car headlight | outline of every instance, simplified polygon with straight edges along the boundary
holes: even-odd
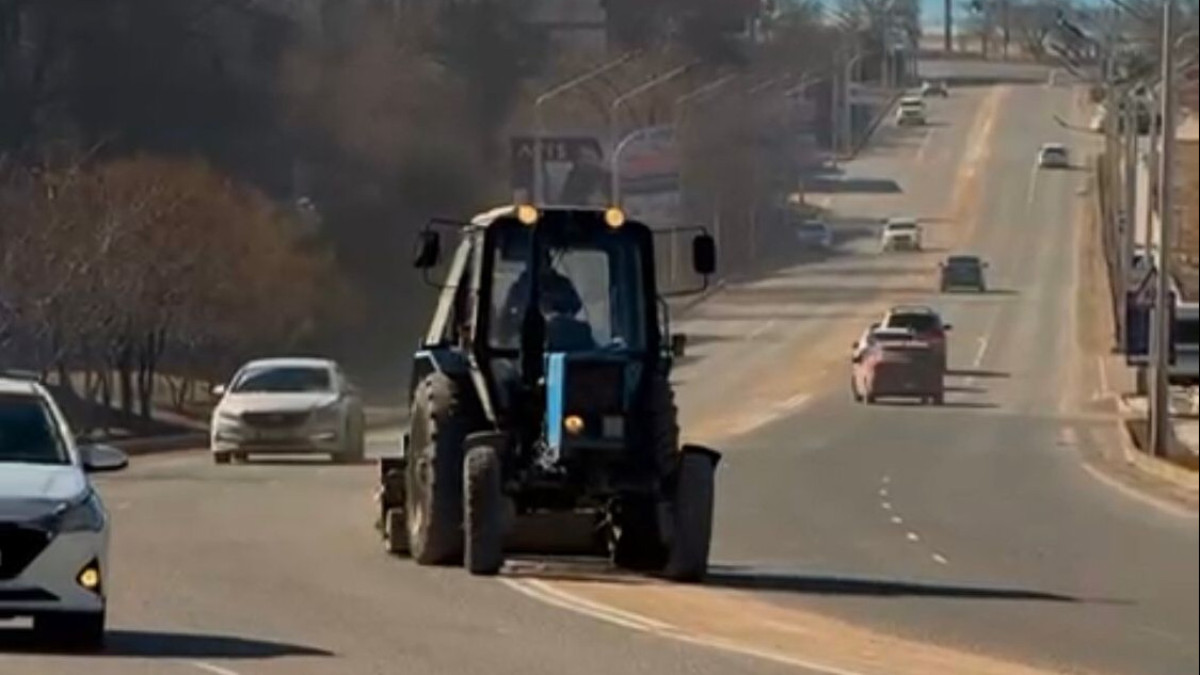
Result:
[[[103,530],[107,521],[107,515],[99,498],[94,491],[89,490],[83,498],[76,501],[63,503],[55,513],[52,528],[59,533],[88,532],[99,532]]]
[[[219,425],[226,426],[239,426],[242,422],[241,416],[237,413],[219,409],[216,414],[216,421]]]
[[[336,423],[340,421],[340,408],[336,402],[331,404],[313,409],[311,413],[311,419],[316,422],[321,423]]]

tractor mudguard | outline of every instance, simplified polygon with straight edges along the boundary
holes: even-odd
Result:
[[[681,448],[679,455],[680,462],[683,457],[691,454],[695,454],[703,456],[710,460],[714,470],[718,467],[722,459],[722,454],[716,450],[696,444],[684,444]]]

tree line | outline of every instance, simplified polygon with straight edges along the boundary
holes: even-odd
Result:
[[[406,268],[413,231],[431,215],[460,215],[507,199],[507,143],[537,91],[617,52],[639,50],[650,55],[625,76],[633,83],[671,62],[696,61],[697,81],[739,71],[751,78],[825,64],[836,41],[871,39],[870,22],[835,27],[817,2],[776,2],[768,14],[760,3],[741,0],[607,0],[609,54],[589,53],[531,20],[537,8],[531,0],[492,0],[396,3],[386,0],[285,2],[268,0],[0,0],[0,352],[0,364],[58,373],[83,396],[112,397],[128,414],[148,410],[159,371],[216,381],[246,356],[284,351],[320,351],[346,357],[351,367],[396,383],[428,313],[430,297]],[[694,155],[695,173],[716,182],[737,177],[721,144],[735,144],[744,154],[761,142],[733,124],[744,111],[713,107],[705,123],[726,132]],[[746,40],[745,26],[756,26],[758,40]]]

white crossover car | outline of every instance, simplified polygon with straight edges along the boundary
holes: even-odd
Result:
[[[892,218],[885,222],[882,230],[880,245],[884,252],[900,250],[917,251],[922,249],[922,232],[918,221],[914,218],[905,217],[903,218]]]
[[[924,101],[918,97],[904,97],[899,103],[895,111],[896,120],[896,124],[900,126],[924,126],[926,123],[926,110]]]
[[[36,634],[52,643],[83,649],[100,649],[105,635],[109,532],[109,517],[86,473],[121,470],[129,462],[122,452],[106,446],[77,446],[66,420],[46,390],[34,380],[0,375],[0,620],[31,617]]]
[[[213,412],[211,423],[211,451],[215,463],[224,464],[233,460],[244,461],[251,455],[324,454],[339,462],[358,463],[364,458],[365,422],[361,398],[338,365],[331,360],[312,358],[274,358],[249,362],[239,369],[229,384],[214,388],[213,394],[220,399]]]

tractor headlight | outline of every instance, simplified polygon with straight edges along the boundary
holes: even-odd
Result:
[[[585,424],[583,418],[577,415],[566,416],[564,420],[564,428],[570,435],[578,435],[582,434],[585,428]]]

